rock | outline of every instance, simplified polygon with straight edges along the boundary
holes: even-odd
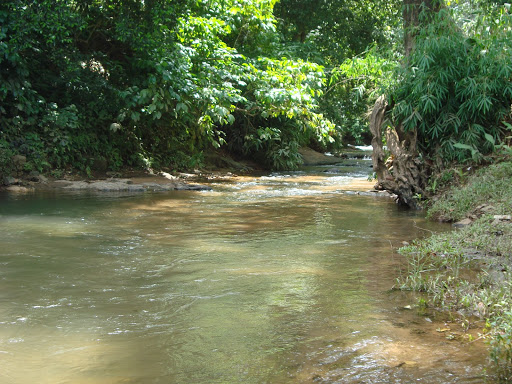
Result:
[[[459,221],[453,224],[454,227],[458,228],[462,228],[466,226],[470,225],[474,222],[469,218],[465,218],[465,219]]]
[[[237,172],[247,172],[251,171],[255,168],[257,168],[257,165],[251,163],[246,160],[239,161],[232,158],[231,155],[220,151],[215,151],[206,153],[205,158],[206,164],[213,166],[217,169],[230,169]]]
[[[484,214],[489,213],[495,210],[495,207],[491,205],[487,204],[483,204],[475,208],[474,213],[479,216],[481,216]]]
[[[326,173],[334,174],[341,173],[340,169],[336,168],[331,168],[324,171]]]
[[[146,190],[142,185],[131,185],[127,184],[125,180],[117,179],[118,180],[98,181],[93,182],[81,181],[77,181],[70,184],[64,187],[65,189],[72,190],[86,190],[108,192],[138,192]]]
[[[8,186],[16,184],[18,181],[18,180],[11,176],[5,176],[3,179],[3,184],[6,186]]]
[[[7,191],[15,193],[26,193],[33,192],[34,190],[33,188],[15,185],[11,185],[6,188]]]
[[[30,172],[28,176],[29,180],[32,181],[39,182],[39,179],[40,175],[38,171],[33,170],[33,171]]]
[[[187,190],[201,191],[202,190],[211,190],[211,188],[206,186],[189,184],[172,182],[160,182],[144,181],[135,183],[133,180],[127,179],[108,179],[110,180],[94,181],[76,181],[67,183],[62,188],[69,190],[82,190],[102,192],[133,192],[156,191]]]
[[[13,165],[18,168],[23,168],[26,162],[27,161],[25,156],[21,155],[16,155],[12,157],[12,159]]]
[[[416,367],[418,364],[418,362],[414,361],[404,361],[400,363],[395,367],[399,368],[404,367]]]
[[[303,159],[303,165],[331,165],[336,164],[341,162],[340,158],[336,156],[329,156],[319,152],[314,151],[313,149],[304,147],[299,149],[299,152]]]
[[[176,190],[181,190],[200,191],[208,191],[212,190],[212,188],[207,186],[190,184],[180,184],[175,187]]]
[[[510,222],[512,219],[512,215],[495,215],[493,216],[494,220],[491,224],[496,225],[503,222]]]
[[[17,176],[21,176],[25,165],[27,161],[26,157],[22,155],[16,155],[12,157],[12,159],[13,167],[15,171]]]
[[[52,183],[55,185],[55,186],[60,188],[61,186],[62,188],[70,185],[74,182],[67,180],[57,180]]]

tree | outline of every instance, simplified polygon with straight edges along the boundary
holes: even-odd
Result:
[[[377,100],[370,118],[370,129],[373,136],[372,140],[373,154],[373,165],[378,181],[376,188],[390,191],[398,195],[399,204],[416,207],[418,203],[417,197],[425,194],[425,188],[426,176],[423,171],[422,164],[417,148],[417,129],[405,130],[401,121],[393,126],[388,125],[385,132],[385,138],[392,162],[392,168],[387,164],[386,153],[383,147],[382,128],[384,124],[386,112],[389,106],[385,97],[381,96]],[[404,0],[403,7],[404,37],[404,46],[405,66],[413,50],[417,31],[430,17],[431,13],[437,11],[438,3],[431,0]]]
[[[388,89],[388,97],[381,97],[375,105],[371,118],[374,152],[374,167],[378,180],[377,188],[390,190],[398,195],[400,203],[414,207],[419,205],[419,200],[428,194],[428,185],[430,174],[440,171],[454,162],[479,161],[488,153],[492,151],[502,136],[505,121],[510,111],[510,103],[512,98],[511,71],[511,19],[505,7],[494,9],[492,18],[481,8],[478,14],[471,8],[472,15],[480,15],[472,20],[469,26],[457,21],[471,19],[457,17],[462,5],[454,4],[450,7],[442,7],[438,4],[422,3],[423,10],[419,12],[417,26],[414,17],[404,18],[412,21],[412,28],[405,29],[414,37],[414,44],[407,37],[409,53],[395,75],[400,81]],[[382,138],[386,141],[388,152],[384,151]]]
[[[5,171],[11,155],[22,154],[28,158],[27,167],[41,171],[69,167],[89,172],[98,157],[104,158],[112,170],[124,165],[187,168],[200,164],[202,152],[230,141],[230,148],[251,155],[263,149],[273,161],[267,165],[274,167],[292,167],[298,164],[297,148],[303,138],[313,135],[326,138],[332,125],[318,112],[318,100],[325,82],[323,68],[317,64],[280,55],[282,44],[277,33],[272,0],[186,1],[174,2],[155,0],[142,2],[94,0],[58,1],[10,0],[2,3],[0,10],[1,29],[0,40],[1,115],[0,160]]]
[[[390,52],[393,45],[399,19],[400,2],[396,0],[388,1],[355,1],[351,0],[333,1],[281,0],[276,6],[276,15],[279,21],[278,27],[284,37],[286,53],[323,64],[330,79],[325,93],[320,99],[320,109],[336,126],[336,131],[333,136],[334,142],[330,144],[329,150],[336,150],[347,142],[361,144],[368,141],[368,125],[367,118],[368,100],[374,101],[373,89],[379,81],[376,77],[381,70],[378,66],[391,61],[385,51]],[[312,143],[316,146],[322,146],[317,143]],[[362,70],[358,74],[356,68]]]

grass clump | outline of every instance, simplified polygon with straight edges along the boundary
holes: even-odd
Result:
[[[467,216],[480,205],[490,203],[494,208],[494,214],[506,214],[510,209],[512,201],[512,189],[510,184],[512,180],[512,161],[507,161],[490,165],[490,166],[479,170],[472,175],[467,177],[463,187],[450,189],[437,197],[429,209],[427,216],[431,219],[446,221],[457,221]]]
[[[508,215],[512,215],[512,162],[508,161],[492,165],[480,170],[470,177],[464,186],[455,187],[445,193],[433,203],[428,213],[430,218],[458,221],[465,217],[472,219],[472,224],[447,233],[436,234],[427,239],[416,242],[409,246],[401,248],[400,252],[408,259],[408,271],[397,280],[399,288],[403,290],[412,290],[427,293],[429,306],[458,314],[462,321],[469,319],[476,319],[476,323],[481,324],[481,337],[487,340],[490,347],[490,358],[495,365],[500,379],[506,382],[512,379],[512,222]]]

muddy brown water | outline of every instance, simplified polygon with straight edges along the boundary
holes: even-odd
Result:
[[[365,169],[329,172],[319,169],[257,177],[239,177],[210,183],[212,191],[195,192],[185,191],[137,194],[38,193],[0,196],[0,383],[71,383],[76,384],[163,383],[483,383],[487,360],[485,345],[449,339],[439,328],[456,327],[417,312],[415,296],[391,290],[403,261],[396,251],[401,242],[449,228],[425,221],[421,212],[400,211],[389,198],[359,195],[352,191],[368,189]]]

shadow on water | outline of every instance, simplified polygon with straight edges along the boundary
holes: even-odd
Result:
[[[434,318],[416,313],[414,296],[391,290],[403,261],[396,251],[402,241],[428,235],[429,231],[447,230],[447,226],[426,222],[420,212],[400,211],[389,198],[356,195],[347,191],[368,188],[360,174],[325,172],[321,169],[285,175],[275,174],[262,177],[240,177],[212,183],[212,192],[173,192],[130,195],[41,194],[3,197],[0,212],[0,351],[2,383],[398,383],[481,383],[486,365],[486,348],[481,344],[449,340],[439,330],[448,326]]]

